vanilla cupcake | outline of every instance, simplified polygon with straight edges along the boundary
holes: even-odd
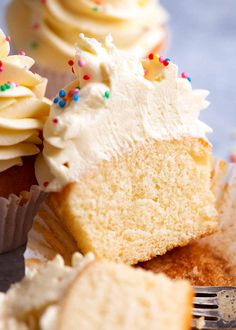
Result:
[[[39,153],[41,142],[40,132],[48,115],[50,106],[50,102],[44,97],[47,80],[42,78],[38,75],[31,72],[30,69],[34,62],[31,58],[23,55],[17,55],[9,56],[10,47],[8,39],[0,29],[0,141],[0,254],[20,246],[26,242],[27,234],[32,222],[33,217],[42,199],[43,195],[38,186],[34,173],[34,166],[35,156]]]
[[[166,36],[166,31],[165,26],[167,19],[167,14],[161,6],[156,0],[98,0],[85,0],[65,1],[55,0],[45,1],[13,0],[9,6],[8,15],[8,24],[10,32],[17,37],[14,39],[16,51],[20,51],[22,48],[37,61],[37,72],[49,79],[49,87],[46,91],[50,97],[54,96],[57,90],[62,87],[71,80],[70,68],[68,71],[68,63],[73,64],[70,60],[74,55],[74,49],[79,33],[83,33],[102,41],[109,32],[111,34],[117,46],[122,50],[138,54],[141,58],[154,51],[160,50],[165,42]]]
[[[199,112],[209,105],[205,98],[209,92],[202,90],[194,90],[187,75],[178,73],[178,67],[169,60],[154,55],[142,61],[137,56],[132,56],[117,49],[109,37],[101,44],[96,40],[80,35],[74,67],[77,79],[60,91],[54,102],[48,119],[44,127],[44,148],[36,163],[36,174],[40,184],[49,192],[49,204],[58,217],[58,221],[73,237],[82,253],[92,252],[100,258],[132,264],[163,254],[175,247],[186,245],[191,241],[211,233],[218,228],[217,213],[215,207],[215,199],[211,190],[212,154],[211,147],[205,135],[212,130],[199,120]]]

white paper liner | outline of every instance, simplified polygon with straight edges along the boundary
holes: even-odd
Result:
[[[68,66],[68,74],[66,73],[61,73],[41,66],[37,64],[35,64],[32,70],[39,75],[48,79],[48,82],[45,96],[52,99],[52,98],[56,96],[59,90],[64,88],[67,84],[75,80],[75,76],[71,73],[70,75],[70,69]]]
[[[216,197],[216,201],[220,219],[220,231],[217,233],[202,239],[199,241],[203,244],[211,245],[215,252],[222,255],[229,260],[231,265],[235,264],[235,271],[236,269],[236,165],[228,165],[225,161],[217,160],[214,165],[214,173],[212,183],[212,188]],[[66,249],[68,252],[68,247],[63,250],[59,242],[55,244],[55,240],[53,236],[53,224],[48,224],[48,221],[45,221],[42,216],[37,216],[35,222],[34,226],[30,232],[29,239],[25,256],[29,266],[34,266],[29,259],[37,257],[39,261],[51,260],[57,254],[61,254],[65,259],[69,260],[71,254],[74,248],[76,250],[75,242],[70,238],[71,247],[69,245],[70,252],[66,254]],[[65,233],[61,233],[64,239],[64,246],[69,244],[67,240],[69,236]],[[55,219],[55,223],[59,222],[55,215],[51,216]],[[39,255],[35,256],[35,251]],[[61,244],[63,245],[63,240],[61,240]],[[226,241],[230,244],[225,244]],[[50,245],[50,238],[52,243]],[[37,227],[40,226],[41,230]]]
[[[33,219],[46,195],[38,186],[32,186],[29,192],[24,192],[24,197],[23,194],[17,197],[15,194],[11,194],[8,199],[0,196],[0,254],[13,250],[23,245],[27,242],[27,237],[28,233],[32,226]]]

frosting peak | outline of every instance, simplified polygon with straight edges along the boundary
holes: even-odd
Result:
[[[37,161],[36,174],[40,183],[46,187],[48,191],[57,191],[70,182],[79,181],[81,173],[96,165],[99,161],[108,160],[137,145],[143,143],[150,138],[159,140],[180,139],[185,136],[204,137],[210,131],[209,127],[198,120],[200,110],[207,107],[208,103],[205,98],[209,92],[198,90],[193,90],[190,82],[186,79],[178,77],[178,67],[170,62],[163,64],[155,56],[151,59],[146,59],[141,62],[137,57],[123,53],[114,46],[110,38],[106,38],[105,43],[101,44],[94,39],[90,39],[80,35],[79,41],[74,63],[74,69],[78,79],[61,91],[55,99],[48,119],[44,128],[44,136],[45,140],[43,154]]]
[[[37,145],[41,143],[39,136],[39,132],[42,128],[49,111],[50,106],[50,102],[44,98],[44,95],[47,81],[38,75],[33,73],[29,70],[35,62],[30,57],[19,55],[9,56],[10,47],[7,38],[0,29],[0,128],[1,132],[0,137],[0,172],[1,172],[15,165],[22,165],[22,157],[37,154],[39,151]]]
[[[24,47],[36,60],[40,64],[46,67],[54,68],[56,63],[57,70],[67,72],[68,68],[67,61],[74,56],[74,47],[80,32],[102,41],[109,32],[114,39],[117,46],[122,50],[136,53],[140,56],[144,56],[163,42],[166,34],[163,27],[167,20],[167,14],[157,0],[103,0],[99,1],[93,0],[51,0],[44,3],[38,0],[12,0],[9,10],[10,15],[8,22],[10,29],[17,37],[17,47]],[[32,40],[36,45],[35,47],[31,47]]]

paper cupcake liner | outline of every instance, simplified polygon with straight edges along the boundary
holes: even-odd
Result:
[[[230,250],[224,250],[225,257],[229,260],[235,260],[235,268],[236,266],[236,226],[231,225],[236,218],[236,165],[228,164],[225,161],[219,160],[214,163],[214,169],[212,177],[212,189],[216,197],[216,203],[219,213],[220,227],[220,231],[217,233],[202,239],[198,241],[204,244],[205,240],[215,251],[219,250],[219,254],[222,254],[222,249],[225,249],[224,245],[219,243],[225,241],[235,242],[233,249],[231,244]],[[35,259],[36,253],[38,261],[43,262],[46,260],[51,260],[57,254],[61,254],[68,263],[71,257],[72,253],[76,251],[77,247],[75,242],[65,229],[61,227],[60,222],[54,213],[43,203],[43,207],[37,215],[35,219],[34,225],[29,235],[29,240],[26,252],[25,257],[28,262],[29,267],[33,266],[31,259]]]
[[[48,82],[46,92],[46,97],[51,98],[55,97],[59,90],[65,87],[68,83],[72,82],[75,78],[74,74],[66,73],[61,73],[44,67],[37,64],[35,64],[33,68],[34,72],[38,74],[43,77],[47,78]],[[68,72],[69,72],[69,66],[68,68]]]
[[[28,233],[32,226],[33,219],[46,195],[38,186],[32,186],[29,192],[24,192],[19,196],[14,195],[16,194],[11,194],[8,199],[6,198],[0,197],[0,254],[8,252],[13,250],[25,244],[27,240]]]

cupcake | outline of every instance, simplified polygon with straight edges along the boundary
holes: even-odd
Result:
[[[62,1],[56,0],[44,1],[36,0],[32,1],[24,0],[13,0],[9,6],[8,15],[8,24],[10,32],[16,36],[15,43],[15,47],[17,51],[23,49],[36,60],[37,66],[37,72],[49,79],[49,87],[47,90],[49,97],[55,96],[58,89],[64,86],[67,82],[71,81],[71,72],[68,68],[68,63],[72,64],[70,59],[74,57],[74,49],[79,33],[83,33],[89,36],[98,39],[103,39],[110,32],[117,46],[122,50],[137,54],[142,57],[161,48],[165,42],[166,36],[166,31],[165,26],[167,19],[167,14],[156,0],[131,0],[127,1],[121,0],[88,0]]]
[[[10,37],[6,37],[0,29],[0,128],[1,132],[0,137],[0,213],[1,217],[0,222],[0,253],[8,251],[23,245],[26,241],[28,231],[31,226],[32,220],[42,198],[43,194],[37,186],[34,170],[35,157],[40,151],[41,140],[40,133],[46,118],[49,112],[50,102],[44,97],[47,81],[29,70],[35,62],[29,57],[23,55],[17,55],[9,56],[10,47],[9,42]]]
[[[72,261],[72,267],[65,266],[62,258],[58,255],[55,259],[40,266],[36,271],[25,277],[22,281],[11,286],[6,294],[0,294],[0,329],[11,330],[30,330],[34,329],[45,330],[76,330],[80,329],[87,330],[104,329],[122,330],[127,329],[134,330],[190,330],[192,318],[193,289],[186,280],[171,280],[163,274],[156,274],[129,266],[95,259],[93,255],[89,254],[83,258],[80,254],[74,254]],[[24,302],[21,301],[24,294]]]
[[[215,199],[211,190],[212,149],[205,135],[212,130],[199,120],[199,112],[209,105],[206,99],[208,92],[203,90],[194,90],[187,74],[178,74],[178,67],[168,59],[153,55],[142,61],[136,55],[132,56],[117,49],[108,37],[103,44],[93,39],[80,35],[74,68],[77,79],[60,91],[55,100],[43,130],[44,140],[44,148],[36,163],[36,174],[40,184],[50,193],[48,203],[58,217],[60,223],[74,238],[80,251],[84,254],[91,251],[97,256],[109,260],[134,264],[165,253],[175,247],[186,245],[191,241],[214,232],[218,225]]]

